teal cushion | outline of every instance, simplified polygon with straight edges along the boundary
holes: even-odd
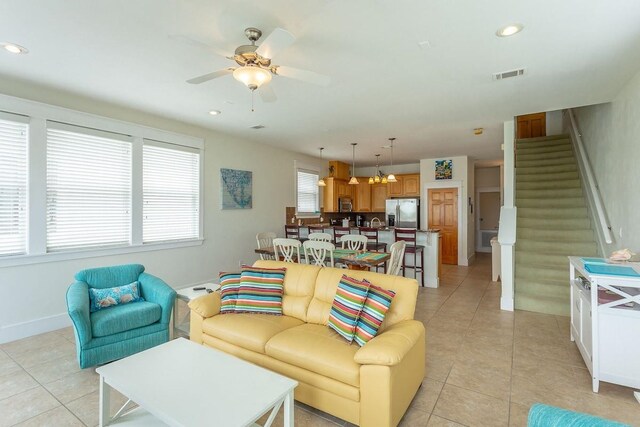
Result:
[[[118,305],[140,301],[141,299],[139,291],[139,283],[136,281],[127,285],[108,288],[88,288],[90,299],[90,312],[94,312],[103,309]]]
[[[530,427],[631,427],[627,424],[623,424],[613,421],[600,418],[590,415],[571,411],[543,404],[537,403],[530,408],[527,426]]]
[[[93,337],[100,337],[114,334],[133,329],[150,325],[156,322],[160,319],[162,312],[161,306],[157,304],[145,301],[137,301],[139,302],[115,306],[92,313],[90,317]]]

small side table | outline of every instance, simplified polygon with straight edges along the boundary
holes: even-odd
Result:
[[[187,305],[190,301],[208,294],[206,290],[193,290],[194,285],[190,287],[179,289],[178,288],[172,317],[173,321],[173,325],[172,330],[173,334],[173,338],[178,337],[189,338],[189,320],[190,312]],[[217,291],[220,289],[220,285],[212,283],[205,283],[194,287],[204,287],[213,291]],[[185,304],[180,304],[181,301]]]

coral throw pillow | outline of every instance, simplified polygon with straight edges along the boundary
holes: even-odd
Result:
[[[282,308],[283,284],[286,271],[286,268],[262,268],[245,266],[242,270],[240,287],[236,304],[235,312],[258,313],[282,315]]]
[[[354,336],[358,319],[365,302],[370,284],[364,281],[359,281],[350,277],[343,275],[339,283],[332,305],[329,316],[328,326],[335,331],[350,343],[353,341]]]
[[[236,303],[238,298],[238,294],[240,287],[241,277],[241,273],[237,273],[221,272],[219,276],[220,291],[221,297],[221,305],[220,312],[222,314],[235,312]]]
[[[111,288],[89,288],[90,306],[90,312],[94,312],[106,308],[127,303],[139,301],[143,300],[139,292],[139,285],[137,281],[130,284]]]
[[[366,300],[357,323],[354,338],[354,339],[361,347],[374,337],[375,337],[383,321],[385,316],[391,305],[392,300],[395,295],[394,291],[384,289],[374,285],[370,285]]]

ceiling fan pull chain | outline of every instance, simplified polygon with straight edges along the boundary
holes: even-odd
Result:
[[[252,112],[256,111],[254,109],[254,94],[255,90],[251,90],[251,110]]]

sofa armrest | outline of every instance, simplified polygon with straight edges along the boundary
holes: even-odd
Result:
[[[198,314],[204,318],[209,318],[219,314],[220,310],[221,301],[219,292],[213,292],[190,301],[188,305],[190,309]]]
[[[158,304],[162,307],[162,315],[160,321],[163,324],[169,324],[176,297],[176,291],[162,280],[154,276],[147,273],[141,273],[138,279],[141,290],[141,296],[146,300]]]
[[[424,326],[421,322],[414,320],[405,320],[397,323],[389,327],[382,333],[374,338],[357,351],[354,357],[355,362],[362,365],[378,365],[393,366],[399,364],[407,353],[413,348],[421,338],[424,342],[425,330]]]
[[[66,294],[66,298],[68,313],[72,321],[77,339],[80,346],[87,344],[92,338],[92,334],[90,318],[90,307],[88,283],[78,281],[69,286]]]

